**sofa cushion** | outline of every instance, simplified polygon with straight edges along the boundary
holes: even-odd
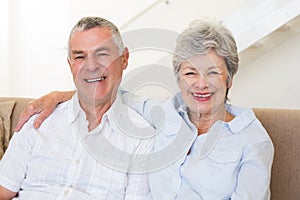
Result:
[[[274,145],[275,149],[274,159],[272,168],[271,185],[271,200],[291,200],[300,199],[300,192],[299,188],[300,184],[300,150],[299,146],[300,142],[300,133],[299,135],[300,125],[299,121],[300,117],[300,110],[276,109],[256,108],[254,110],[257,117],[261,122],[266,129],[270,136]]]
[[[4,131],[4,140],[3,142],[4,152],[7,147],[10,139],[11,137],[11,117],[13,109],[15,105],[15,101],[13,100],[8,101],[0,102],[0,116],[2,120]]]

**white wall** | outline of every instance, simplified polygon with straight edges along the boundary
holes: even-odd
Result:
[[[0,95],[7,94],[10,88],[9,87],[9,79],[10,69],[8,66],[8,48],[7,50],[8,44],[8,25],[9,15],[8,10],[9,4],[8,6],[8,1],[3,1],[5,2],[1,2],[0,11],[0,25],[1,29],[0,34],[0,68],[1,74]]]
[[[2,3],[7,4],[6,10],[8,18],[8,26],[4,26],[2,32],[7,31],[8,35],[1,35],[1,40],[7,41],[4,45],[0,47],[1,54],[6,53],[8,58],[6,62],[1,62],[1,69],[2,77],[7,77],[4,83],[1,79],[0,96],[19,96],[32,97],[39,96],[50,90],[72,88],[73,84],[69,71],[66,65],[66,53],[64,49],[68,32],[68,19],[69,13],[68,9],[69,5],[69,0],[60,1],[62,0],[45,1],[29,0],[24,1],[20,0],[2,0]]]
[[[69,1],[63,1],[59,0],[47,1],[28,0],[24,1],[20,0],[20,49],[19,53],[20,55],[18,72],[18,82],[15,95],[32,96],[41,95],[50,90],[64,89],[73,88],[73,83],[66,60],[66,43],[69,30],[69,27],[65,25],[68,24],[69,10]]]
[[[299,57],[300,47],[300,34],[299,34],[275,48],[251,63],[240,68],[234,80],[233,86],[230,92],[230,98],[232,103],[243,106],[256,107],[267,107],[290,108],[295,108],[300,109],[300,61]]]
[[[50,1],[42,0],[1,0],[0,14],[1,20],[0,45],[0,67],[1,73],[0,96],[13,96],[38,97],[52,90],[69,90],[74,88],[72,78],[66,60],[66,47],[67,37],[71,28],[77,20],[83,16],[92,15],[102,16],[114,22],[124,34],[135,35],[137,30],[148,28],[157,31],[161,30],[165,33],[148,40],[146,35],[136,35],[135,41],[146,41],[158,39],[162,42],[153,46],[167,45],[167,49],[143,48],[144,43],[139,44],[141,48],[135,48],[131,50],[130,65],[125,74],[125,83],[132,79],[145,83],[144,92],[151,93],[150,96],[155,96],[160,91],[159,96],[168,96],[176,90],[171,70],[170,54],[166,50],[171,49],[175,39],[174,34],[181,31],[191,20],[200,17],[209,17],[221,19],[243,4],[247,0],[212,0],[208,1],[198,0],[138,1],[113,0],[109,1],[99,0],[54,0]],[[299,51],[300,43],[298,35],[247,66],[242,67],[235,78],[235,82],[230,94],[233,103],[240,105],[266,107],[287,107],[300,108],[300,100],[297,74],[299,74],[299,60],[296,55]],[[155,86],[150,89],[151,82],[145,82],[151,73],[134,76],[136,71],[142,66],[147,66],[158,63],[164,67],[164,72],[150,75],[169,85],[167,87]],[[142,90],[140,84],[134,90]],[[146,11],[142,15],[139,11]],[[163,54],[165,59],[160,60]],[[170,74],[166,75],[169,70]]]
[[[116,0],[107,1],[101,0],[88,0],[83,2],[80,0],[55,0],[51,1],[41,0],[2,0],[1,10],[2,28],[0,37],[1,45],[0,49],[1,57],[1,67],[2,79],[0,87],[0,96],[14,96],[37,97],[51,90],[65,90],[74,88],[71,75],[68,68],[66,60],[66,44],[69,31],[76,21],[83,16],[90,15],[97,15],[102,16],[112,21],[121,28],[124,32],[138,29],[145,26],[155,28],[159,27],[176,31],[181,29],[192,19],[198,16],[205,16],[218,17],[223,14],[230,12],[230,10],[237,6],[240,1],[236,0],[231,0],[225,3],[219,0],[204,1],[190,0],[186,1],[178,0],[170,0],[168,5],[163,1],[135,1],[134,3],[130,1]],[[139,66],[145,64],[145,60],[149,60],[153,63],[156,59],[147,54],[142,60],[140,54],[136,60],[133,53],[131,60],[143,61],[135,65]],[[140,15],[140,12],[145,10],[153,5],[155,6],[146,14]],[[137,15],[139,20],[130,21],[130,19],[134,19]],[[183,11],[183,4],[186,8]],[[135,66],[134,62],[130,63]]]

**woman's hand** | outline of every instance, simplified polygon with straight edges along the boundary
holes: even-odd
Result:
[[[63,102],[68,100],[74,95],[75,91],[71,91],[63,92],[54,91],[47,94],[29,103],[29,104],[21,114],[20,113],[19,119],[15,128],[15,131],[19,131],[21,129],[25,122],[27,122],[29,118],[35,114],[39,114],[38,115],[34,122],[34,128],[39,128],[40,126],[43,122],[54,110],[59,103]]]

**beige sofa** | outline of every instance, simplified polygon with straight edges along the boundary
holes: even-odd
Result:
[[[254,109],[257,116],[267,130],[271,137],[275,147],[275,155],[272,170],[271,190],[272,200],[296,200],[300,199],[300,125],[300,110],[272,109],[258,108]],[[2,123],[8,126],[5,131],[9,131],[6,135],[6,140],[8,140],[11,136],[19,115],[24,108],[32,99],[24,98],[10,98],[0,97],[0,115],[2,119],[5,118]],[[2,144],[5,143],[5,138],[3,138]],[[10,116],[10,110],[12,111]]]

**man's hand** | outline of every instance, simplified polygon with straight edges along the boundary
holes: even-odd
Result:
[[[22,127],[28,120],[29,118],[35,114],[39,114],[38,115],[34,122],[34,128],[38,129],[43,122],[54,110],[59,103],[63,102],[68,100],[74,95],[75,91],[61,92],[54,91],[47,94],[43,96],[38,99],[31,102],[29,104],[21,114],[20,113],[19,119],[15,128],[15,131],[19,131]]]

